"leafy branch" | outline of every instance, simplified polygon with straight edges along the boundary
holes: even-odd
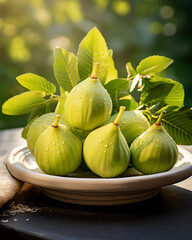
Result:
[[[165,108],[167,112],[163,120],[163,124],[169,133],[178,144],[192,144],[192,111],[190,107],[184,106],[184,90],[182,84],[169,78],[162,77],[158,75],[160,73],[173,63],[172,59],[162,56],[155,55],[147,57],[140,62],[135,69],[129,61],[126,65],[127,75],[125,78],[118,77],[118,73],[113,58],[113,51],[109,49],[104,38],[98,29],[94,26],[82,40],[77,51],[77,56],[63,48],[57,47],[54,50],[54,62],[53,67],[56,80],[58,84],[56,85],[42,77],[32,73],[28,73],[21,75],[16,78],[19,83],[28,90],[7,100],[2,107],[2,113],[9,115],[16,115],[29,114],[28,125],[24,128],[22,136],[26,138],[28,129],[31,123],[42,114],[54,111],[62,115],[63,113],[65,100],[69,91],[80,82],[90,76],[94,63],[97,62],[100,64],[98,75],[99,79],[110,95],[113,103],[113,113],[119,110],[119,106],[125,105],[128,110],[139,110],[143,112],[152,123],[157,115]],[[136,90],[140,92],[140,98],[138,103],[134,98],[132,92]],[[56,88],[60,88],[60,95],[55,95]]]

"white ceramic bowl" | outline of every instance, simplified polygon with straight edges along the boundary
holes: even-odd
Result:
[[[52,198],[62,201],[71,203],[89,205],[116,205],[137,202],[150,198],[157,194],[160,190],[161,187],[176,183],[185,179],[192,175],[192,155],[187,151],[180,147],[179,147],[179,158],[174,168],[166,172],[148,175],[117,178],[110,178],[106,179],[102,178],[85,178],[65,177],[49,175],[42,172],[37,165],[34,158],[30,153],[26,146],[20,146],[20,147],[13,149],[10,153],[7,160],[7,166],[11,174],[16,178],[22,181],[39,186],[46,195]]]

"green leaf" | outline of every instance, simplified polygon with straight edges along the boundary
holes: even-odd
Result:
[[[15,96],[9,99],[4,103],[2,107],[2,111],[4,114],[11,115],[22,115],[31,113],[33,111],[41,105],[45,104],[46,100],[39,94],[38,94],[35,92],[28,91]]]
[[[160,72],[167,68],[169,65],[173,63],[173,60],[166,57],[155,55],[146,58],[140,62],[136,69],[139,74],[144,76]]]
[[[166,105],[171,105],[181,107],[184,105],[184,92],[183,85],[176,81],[166,78],[158,77],[156,76],[150,79],[143,79],[144,87],[142,91],[140,100],[142,104],[147,104],[145,105],[151,106],[157,103],[162,102]]]
[[[23,128],[21,136],[23,137],[21,138],[27,139],[27,134],[29,129],[31,125],[40,115],[38,115],[35,117],[30,121],[29,121],[27,125]]]
[[[104,86],[107,90],[111,97],[113,104],[113,113],[117,111],[119,111],[119,93],[123,91],[124,91],[124,93],[122,97],[128,94],[130,89],[131,82],[129,80],[125,79],[116,79],[112,80],[105,85]]]
[[[135,110],[138,106],[138,104],[133,97],[129,94],[129,95],[123,97],[119,99],[119,106],[124,106],[127,108],[125,109],[129,111],[131,110]]]
[[[57,81],[61,88],[62,87],[65,91],[69,91],[76,85],[80,82],[80,79],[78,71],[78,61],[76,56],[72,53],[71,53],[64,49],[57,47],[54,50],[54,74]]]
[[[132,62],[128,62],[126,65],[126,69],[128,74],[128,78],[134,76],[138,75],[137,74],[136,70],[134,69],[131,63]]]
[[[47,100],[45,104],[38,106],[34,111],[33,110],[29,116],[27,125],[23,128],[22,135],[22,136],[25,140],[27,138],[27,134],[30,127],[33,122],[38,118],[44,114],[51,112],[53,112],[55,109],[55,104],[56,104],[58,100],[54,98]]]
[[[46,95],[48,95],[52,94],[56,92],[56,86],[52,83],[48,81],[44,78],[35,74],[31,73],[25,73],[27,74],[23,74],[17,77],[16,78],[19,83],[24,87],[31,91],[36,91],[45,92]]]
[[[192,107],[185,106],[181,108],[180,111],[181,111],[186,114],[187,114],[187,115],[191,120],[192,118]]]
[[[94,63],[98,62],[99,64],[98,77],[100,80],[102,84],[104,84],[108,73],[109,63],[108,49],[105,40],[102,35],[96,27],[93,27],[88,33],[81,42],[79,46],[78,52],[77,54],[79,62],[79,72],[81,80],[83,80],[90,76],[91,74]]]
[[[67,95],[65,91],[60,87],[60,96],[56,107],[55,112],[56,113],[62,116],[64,116],[64,105]]]
[[[28,118],[28,122],[30,122],[34,119],[41,116],[42,115],[46,113],[46,106],[45,105],[47,104],[42,104],[44,105],[41,105],[36,108],[35,109],[35,110],[31,112]]]
[[[56,106],[58,102],[58,98],[51,98],[47,100],[45,104],[45,112],[47,113],[56,111],[55,110]]]
[[[131,83],[132,82],[126,79],[120,78],[117,79],[111,80],[111,81],[104,85],[104,86],[107,90],[109,94],[113,94],[113,93],[125,90],[128,92],[129,92]]]
[[[186,145],[192,145],[192,120],[185,112],[179,111],[171,111],[166,113],[162,121],[163,126],[164,126],[167,131],[173,138],[177,144]]]
[[[106,79],[105,84],[109,82],[114,79],[117,79],[118,77],[118,73],[116,68],[115,67],[114,61],[113,58],[113,52],[110,48],[109,53],[109,66],[108,73]]]
[[[135,79],[131,80],[129,81],[131,81],[131,85],[130,92],[132,92],[135,88],[138,83],[138,87],[140,84],[140,83],[142,80],[141,76],[138,74],[133,78]]]

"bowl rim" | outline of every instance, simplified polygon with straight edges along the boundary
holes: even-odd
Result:
[[[7,167],[9,171],[13,176],[21,181],[36,185],[45,188],[55,189],[61,191],[84,191],[95,192],[93,191],[105,192],[118,191],[116,192],[133,191],[144,191],[148,189],[156,189],[165,186],[173,184],[184,180],[192,175],[192,154],[186,150],[179,146],[178,147],[179,152],[183,157],[182,161],[183,163],[179,166],[175,167],[170,170],[165,172],[147,175],[127,177],[109,178],[80,178],[74,177],[49,175],[44,173],[37,172],[27,168],[23,165],[21,161],[28,154],[30,154],[29,150],[25,144],[15,148],[11,150],[7,157]]]

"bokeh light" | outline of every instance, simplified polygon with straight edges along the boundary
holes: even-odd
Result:
[[[156,35],[157,34],[161,34],[163,30],[163,26],[162,25],[160,22],[153,22],[152,24],[151,22],[150,28],[151,32]]]
[[[162,6],[160,9],[160,14],[163,18],[168,19],[172,18],[174,14],[174,11],[172,7],[168,6]]]
[[[113,50],[113,54],[116,66],[120,77],[126,77],[127,75],[125,66],[128,61],[132,62],[133,66],[137,65],[141,59],[151,55],[158,54],[174,59],[174,64],[168,68],[165,75],[174,79],[182,83],[185,89],[185,104],[191,106],[192,102],[191,95],[192,83],[189,77],[191,74],[192,43],[191,22],[192,1],[188,0],[160,0],[80,0],[14,0],[0,0],[0,80],[1,84],[0,93],[0,107],[5,100],[14,95],[21,93],[25,89],[18,84],[16,80],[16,76],[28,72],[36,73],[54,82],[53,65],[54,60],[53,53],[54,46],[59,46],[68,50],[76,54],[80,41],[92,27],[97,26],[105,38],[109,48]],[[27,117],[11,117],[4,115],[0,111],[0,128],[16,127],[25,125]]]
[[[165,24],[163,28],[163,33],[164,31],[165,36],[173,36],[176,32],[177,29],[175,24],[171,23],[170,24],[169,22]]]
[[[130,11],[131,9],[131,5],[129,1],[121,0],[114,0],[112,3],[112,7],[115,12],[120,15],[123,16],[127,15]]]

